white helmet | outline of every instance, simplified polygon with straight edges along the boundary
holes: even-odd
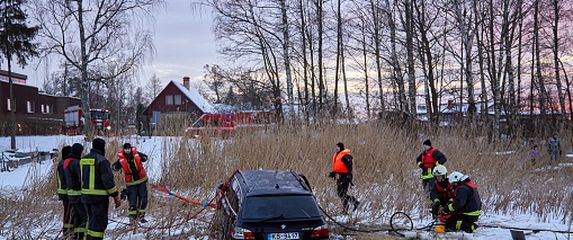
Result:
[[[452,183],[461,182],[467,179],[468,177],[468,176],[463,174],[463,173],[455,171],[456,172],[452,172],[448,177],[449,182]]]
[[[443,165],[439,165],[437,166],[433,169],[432,175],[433,174],[435,176],[443,176],[447,175],[447,168]]]

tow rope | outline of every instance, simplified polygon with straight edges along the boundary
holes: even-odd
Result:
[[[212,199],[210,202],[203,202],[191,199],[181,195],[172,192],[166,187],[158,183],[151,183],[152,188],[184,201],[188,203],[204,207],[207,207],[216,208],[216,204],[212,203]]]

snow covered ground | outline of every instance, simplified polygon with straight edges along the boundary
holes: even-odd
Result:
[[[428,232],[408,233],[422,239],[482,239],[487,240],[512,239],[509,228],[513,227],[522,228],[541,229],[567,231],[572,231],[571,223],[564,223],[559,219],[552,219],[544,222],[532,214],[522,214],[513,216],[487,213],[486,211],[477,223],[482,226],[475,234],[451,233],[440,236],[435,236]],[[161,177],[161,166],[164,161],[168,161],[174,146],[178,146],[181,138],[177,137],[145,137],[132,136],[115,139],[120,144],[129,142],[143,152],[150,156],[148,163],[146,163],[151,183]],[[40,163],[32,163],[21,166],[13,171],[0,173],[0,191],[9,189],[14,190],[22,189],[31,178],[45,176],[52,166],[52,161],[47,160]],[[64,144],[83,143],[87,151],[90,147],[88,143],[83,142],[83,136],[68,136],[58,135],[56,136],[26,136],[17,138],[17,145],[19,149],[27,150],[31,149],[36,150],[49,151]],[[573,235],[543,231],[537,232],[525,231],[526,239],[572,239]],[[0,149],[9,149],[10,139],[6,137],[0,137]],[[428,224],[428,219],[422,220],[414,218],[415,227],[420,227]],[[126,221],[125,217],[112,213],[111,220]],[[118,227],[117,223],[111,222],[108,229],[114,229]],[[127,238],[132,239],[144,239],[144,236],[136,235]],[[0,240],[8,238],[0,233]],[[490,226],[502,226],[506,228],[485,227]],[[207,239],[201,235],[196,239]],[[376,222],[374,218],[365,221]],[[106,139],[110,142],[114,139]],[[570,167],[568,165],[559,167]]]

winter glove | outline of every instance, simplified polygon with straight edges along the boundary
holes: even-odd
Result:
[[[431,207],[433,212],[437,212],[438,209],[440,205],[440,200],[436,198],[437,199],[434,199],[432,204]]]
[[[333,172],[330,172],[328,177],[331,178],[333,178],[337,175]]]
[[[115,207],[118,208],[121,206],[121,201],[120,197],[116,195],[114,198]]]
[[[127,198],[128,193],[127,189],[123,189],[121,192],[120,197],[121,200],[126,200]]]

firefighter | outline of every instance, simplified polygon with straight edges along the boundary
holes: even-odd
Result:
[[[62,230],[64,238],[72,237],[74,227],[71,216],[71,208],[69,200],[67,194],[68,194],[68,190],[65,179],[64,166],[64,161],[71,151],[71,146],[67,145],[62,148],[61,153],[61,159],[58,163],[57,168],[57,181],[58,185],[57,192],[60,201],[62,201],[64,209],[63,220],[63,226]]]
[[[113,197],[117,209],[122,204],[114,181],[114,176],[111,169],[109,161],[105,157],[105,141],[100,138],[95,138],[92,143],[92,148],[89,154],[81,158],[80,162],[81,176],[81,200],[85,205],[88,218],[88,224],[86,233],[87,239],[103,239],[105,230],[107,227],[108,219],[109,197]]]
[[[448,177],[449,182],[451,183],[454,190],[455,197],[444,210],[445,213],[450,212],[454,214],[446,220],[446,227],[449,229],[458,230],[462,230],[469,233],[473,233],[478,226],[475,223],[481,214],[481,208],[482,204],[477,187],[468,176],[458,172],[452,172]]]
[[[432,172],[435,166],[442,164],[445,164],[447,160],[444,154],[438,150],[432,147],[432,142],[428,139],[423,142],[423,146],[424,150],[416,159],[417,164],[422,170],[421,176],[422,182],[423,187],[429,192],[429,191],[434,183]]]
[[[84,148],[81,143],[74,143],[71,148],[71,152],[65,160],[64,163],[64,169],[66,184],[68,188],[68,196],[72,210],[72,216],[74,227],[75,239],[83,239],[86,231],[87,213],[84,205],[81,199],[81,178],[80,161]]]
[[[329,177],[334,178],[338,175],[337,182],[337,193],[338,197],[342,200],[344,212],[348,212],[349,203],[353,204],[353,211],[357,209],[357,208],[360,203],[355,197],[348,195],[348,190],[351,184],[353,185],[352,181],[353,175],[353,158],[350,154],[350,149],[345,149],[343,143],[336,143],[336,151],[333,157],[333,163],[332,172],[330,172]]]
[[[147,178],[145,169],[142,163],[147,161],[148,156],[142,153],[137,151],[136,147],[131,145],[130,143],[125,143],[122,150],[116,154],[119,159],[113,164],[113,170],[122,170],[124,174],[124,178],[127,186],[127,195],[129,203],[129,210],[128,214],[132,222],[136,222],[138,220],[142,223],[146,223],[145,216],[145,212],[148,198],[147,189]]]
[[[433,173],[434,179],[434,183],[430,189],[430,197],[432,201],[432,214],[434,218],[437,218],[438,216],[439,209],[447,207],[448,202],[454,199],[454,194],[452,186],[449,182],[447,178],[447,168],[443,165],[439,165],[434,168]]]

